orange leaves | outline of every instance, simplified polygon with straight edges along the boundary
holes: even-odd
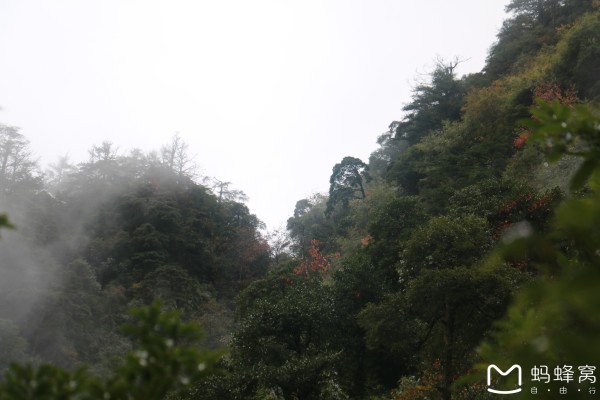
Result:
[[[423,400],[430,399],[433,397],[438,397],[441,383],[443,379],[443,369],[441,361],[438,359],[434,359],[431,365],[425,367],[422,376],[418,380],[413,377],[405,377],[400,380],[398,389],[392,391],[390,394],[393,400]]]
[[[554,81],[540,83],[534,87],[533,92],[534,98],[543,100],[549,104],[557,100],[561,104],[571,107],[579,102],[575,88],[572,86],[565,90],[564,90]],[[522,131],[513,143],[513,147],[518,150],[523,148],[529,138],[530,132],[528,131]]]
[[[547,103],[551,103],[555,100],[564,105],[571,106],[579,102],[575,88],[571,86],[571,87],[563,91],[559,85],[556,82],[553,81],[549,82],[545,82],[537,85],[534,89],[534,97],[546,101]]]
[[[293,270],[294,274],[298,275],[302,275],[309,276],[314,273],[325,273],[331,270],[331,264],[324,255],[320,252],[319,247],[319,242],[313,239],[311,242],[311,247],[309,250],[309,259],[300,259],[300,265]]]
[[[514,140],[513,145],[515,149],[520,149],[524,146],[527,141],[527,140],[529,137],[529,133],[527,132],[523,132]]]

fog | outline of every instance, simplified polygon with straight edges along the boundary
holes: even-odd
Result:
[[[56,161],[56,156],[69,154],[73,163],[85,161],[89,147],[107,140],[126,150],[138,147],[145,151],[159,148],[177,131],[189,145],[203,174],[231,182],[249,196],[249,206],[271,229],[283,224],[292,213],[296,200],[327,190],[330,169],[346,155],[366,160],[390,122],[401,118],[401,106],[409,100],[413,83],[433,68],[435,57],[464,59],[458,74],[480,71],[503,18],[506,0],[405,2],[387,1],[348,1],[285,3],[272,1],[178,2],[146,1],[60,2],[7,0],[0,7],[0,49],[6,61],[0,65],[0,121],[23,128],[43,166]]]

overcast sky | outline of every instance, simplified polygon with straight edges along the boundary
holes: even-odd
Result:
[[[409,101],[415,77],[432,69],[434,57],[469,59],[459,66],[459,74],[480,71],[504,17],[505,0],[339,0],[335,1],[185,0],[0,0],[0,122],[22,128],[42,166],[67,153],[73,162],[85,161],[89,147],[108,139],[125,152],[135,147],[145,150],[159,149],[178,131],[196,156],[202,174],[230,181],[249,196],[249,208],[272,229],[286,222],[298,200],[327,190],[332,167],[348,154],[365,160],[376,147],[377,136],[385,131],[389,123],[402,117],[401,106]]]

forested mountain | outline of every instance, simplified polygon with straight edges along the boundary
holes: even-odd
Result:
[[[591,1],[513,1],[506,8],[512,15],[504,24],[481,73],[457,77],[458,61],[439,61],[427,81],[418,83],[401,119],[390,123],[389,130],[378,138],[379,148],[365,161],[348,155],[332,168],[329,194],[299,200],[287,225],[297,259],[280,266],[242,292],[237,309],[240,325],[231,342],[230,375],[222,379],[221,398],[382,399],[480,399],[492,395],[486,391],[485,370],[472,369],[479,364],[522,365],[527,375],[533,365],[586,365],[594,360],[584,349],[598,349],[598,316],[593,306],[598,298],[568,274],[573,266],[598,266],[596,257],[581,256],[598,244],[591,221],[595,192],[597,102],[600,97],[600,23],[597,4]],[[589,344],[583,349],[567,343],[564,332]],[[536,98],[552,104],[554,108],[536,103]],[[579,319],[569,316],[574,308]]]
[[[0,132],[4,165],[1,181],[2,204],[16,230],[6,230],[0,243],[2,253],[0,318],[3,323],[3,342],[14,349],[0,360],[0,368],[5,368],[11,358],[45,361],[68,367],[89,363],[101,369],[108,355],[119,354],[129,347],[128,340],[118,334],[118,324],[123,323],[128,307],[150,303],[159,296],[165,306],[183,311],[187,319],[201,321],[207,331],[207,345],[218,348],[230,328],[232,320],[230,303],[234,295],[252,280],[264,274],[269,262],[269,247],[259,232],[261,223],[243,203],[236,201],[235,192],[225,183],[214,190],[193,181],[184,143],[177,137],[159,153],[144,154],[136,150],[120,156],[112,144],[106,143],[91,148],[88,162],[73,166],[63,157],[43,175],[35,175],[35,165],[28,153],[28,141],[16,128],[3,125]]]
[[[158,152],[119,154],[109,142],[91,148],[88,162],[72,166],[63,158],[42,175],[28,153],[27,140],[15,127],[0,126],[0,183],[2,204],[16,230],[2,229],[0,284],[0,369],[5,369],[9,360],[52,363],[71,369],[86,362],[97,376],[109,376],[117,359],[133,346],[117,327],[130,320],[125,310],[161,298],[164,308],[182,310],[184,319],[200,323],[206,333],[203,347],[224,348],[227,354],[196,381],[185,380],[175,399],[487,399],[486,366],[521,364],[525,377],[519,398],[537,398],[528,372],[545,365],[558,377],[555,367],[589,372],[600,355],[598,300],[600,231],[600,109],[600,3],[595,0],[513,0],[506,6],[511,15],[503,24],[482,72],[459,77],[456,72],[460,60],[438,61],[428,80],[415,86],[411,100],[377,141],[379,146],[366,161],[349,155],[332,167],[329,192],[299,200],[287,224],[287,237],[271,237],[270,244],[260,233],[261,222],[244,206],[242,194],[216,179],[199,183],[184,144],[177,136]],[[548,398],[560,397],[559,386],[566,386],[572,398],[587,398],[595,381],[554,381],[536,386]],[[20,387],[10,369],[2,390]],[[134,391],[130,398],[162,398],[165,388],[160,395]],[[116,371],[136,371],[146,367],[144,361]],[[16,395],[0,395],[0,399],[27,398]]]

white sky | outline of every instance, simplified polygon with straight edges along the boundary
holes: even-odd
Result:
[[[159,149],[176,131],[188,142],[203,174],[231,182],[250,197],[249,208],[272,229],[280,226],[293,213],[295,202],[318,191],[327,192],[332,166],[348,155],[366,160],[376,146],[376,137],[387,129],[389,123],[402,117],[401,106],[409,101],[414,77],[431,69],[434,57],[470,59],[459,67],[459,74],[479,71],[505,15],[503,9],[508,0],[426,0],[422,1],[382,0],[254,0],[164,0],[0,0],[0,122],[21,127],[42,165],[55,161],[58,155],[69,154],[73,162],[85,161],[89,147],[108,139],[125,152],[135,147],[145,150]]]

